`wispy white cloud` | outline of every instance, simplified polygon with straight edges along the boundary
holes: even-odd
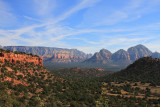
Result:
[[[59,21],[63,20],[72,14],[82,9],[93,6],[94,4],[102,0],[91,0],[93,1],[89,0],[82,0],[82,2],[81,2],[70,10],[65,13],[59,17],[58,17],[57,21]]]
[[[0,30],[0,35],[2,35],[13,40],[11,41],[14,41],[14,39],[19,39],[17,40],[23,41],[29,44],[30,45],[50,46],[69,47],[67,48],[72,47],[74,48],[74,46],[71,46],[66,43],[64,42],[66,41],[61,41],[68,37],[72,36],[71,37],[70,39],[78,39],[83,41],[87,43],[88,44],[94,45],[95,48],[97,48],[96,50],[120,44],[123,45],[132,45],[137,44],[141,41],[145,41],[143,43],[148,40],[153,39],[149,36],[155,37],[153,36],[158,36],[153,34],[151,35],[149,35],[146,31],[146,33],[143,32],[149,28],[150,30],[155,29],[155,25],[154,28],[152,25],[137,27],[139,28],[131,28],[125,29],[127,28],[121,29],[99,29],[101,30],[95,29],[85,29],[77,30],[69,27],[55,26],[50,26],[44,27],[44,30],[40,31],[35,31],[34,29],[38,27],[43,27],[43,25],[35,25],[33,26],[15,30]],[[85,38],[72,37],[75,36],[76,36],[80,34],[95,33],[95,32],[100,33],[106,33],[104,34],[112,33],[116,33],[129,32],[125,34],[116,34],[100,36],[102,37],[101,40],[95,42],[84,37]],[[85,47],[81,49],[86,52],[91,51],[91,52],[96,51],[91,49],[94,49],[91,47],[86,48]],[[24,38],[20,36],[24,34],[30,35],[32,39],[28,38]],[[137,35],[148,35],[149,37],[137,37]],[[137,29],[142,30],[143,33],[139,32],[140,33],[136,33],[137,31]],[[159,28],[160,26],[156,25],[157,28]]]
[[[85,12],[83,19],[84,18],[83,22],[78,26],[83,27],[83,26],[87,25],[91,27],[106,25],[113,25],[123,22],[121,23],[128,22],[126,23],[131,22],[137,20],[141,18],[145,15],[158,10],[157,7],[160,6],[160,1],[158,0],[152,0],[154,1],[148,0],[128,0],[124,6],[120,8],[116,9],[116,7],[111,9],[108,9],[107,6],[108,6],[107,4],[106,1],[102,1],[107,5],[98,6],[99,7],[94,7]],[[96,15],[95,13],[96,11]]]
[[[61,15],[57,18],[53,20],[50,20],[46,22],[41,22],[41,24],[37,24],[33,25],[18,29],[12,30],[1,30],[0,33],[1,36],[9,37],[9,35],[12,40],[18,40],[23,41],[29,44],[36,45],[45,45],[54,42],[55,45],[62,46],[62,44],[64,44],[63,47],[66,46],[68,46],[59,40],[61,40],[68,36],[73,35],[80,34],[81,32],[81,31],[79,32],[72,31],[72,29],[66,27],[58,26],[55,24],[65,19],[74,13],[80,10],[91,6],[95,3],[101,0],[89,1],[91,0],[82,0],[82,2],[81,2],[74,7],[72,9]],[[44,15],[52,11],[53,7],[50,7],[51,3],[50,4],[51,0],[42,1],[40,2],[39,0],[35,0],[36,6],[35,7],[39,8],[37,9],[36,9],[39,15]],[[40,21],[39,19],[35,19],[31,17],[25,16],[24,17],[26,18],[33,21]],[[25,38],[21,37],[23,35],[28,35],[32,36],[32,40],[30,39]],[[46,39],[47,38],[45,42],[42,42],[43,41],[44,35]],[[36,29],[42,29],[37,31],[36,30]],[[84,32],[86,32],[87,31],[82,31]],[[43,29],[40,28],[44,27],[43,28]],[[42,41],[40,42],[38,41]],[[38,44],[35,44],[36,43]]]
[[[41,20],[27,16],[22,16],[25,18],[29,20],[39,22],[43,22]]]
[[[66,39],[76,40],[80,40],[86,42],[86,43],[96,45],[101,43],[97,42],[96,42],[88,40],[84,38],[76,38],[72,37],[74,38],[70,37],[72,38],[68,38]]]
[[[75,13],[79,12],[79,11],[84,9],[89,10],[89,8],[95,8],[94,6],[103,0],[80,0],[81,2],[71,8],[58,16],[53,18],[51,14],[50,18],[50,13],[54,14],[54,8],[56,8],[56,0],[34,0],[35,4],[35,9],[38,14],[40,18],[29,17],[31,15],[23,15],[24,18],[31,21],[33,21],[36,23],[31,25],[22,27],[18,29],[12,29],[8,30],[0,29],[0,45],[21,45],[23,42],[25,45],[44,46],[49,46],[71,48],[77,48],[88,53],[98,51],[102,48],[107,48],[111,46],[118,47],[110,50],[113,51],[120,48],[119,44],[124,47],[132,46],[135,44],[144,43],[148,45],[147,42],[148,40],[155,39],[157,35],[151,32],[155,30],[159,30],[160,24],[140,25],[142,26],[127,27],[127,26],[120,28],[116,27],[116,28],[93,28],[76,28],[68,26],[61,24],[61,20],[62,21],[70,17]],[[146,14],[146,10],[155,11],[151,8],[158,4],[159,0],[153,0],[154,3],[151,3],[151,1],[145,0],[131,0],[130,4],[117,10],[117,9],[113,10],[109,15],[104,13],[103,18],[99,18],[98,20],[91,15],[89,16],[93,19],[93,23],[89,22],[83,24],[89,24],[97,26],[108,25],[116,24],[120,22],[129,22],[133,20],[136,20],[144,16],[142,14]],[[14,15],[10,12],[10,8],[4,1],[0,0],[0,14],[3,13],[7,17],[4,22],[11,19],[14,20]],[[75,40],[83,41],[87,46],[76,46],[76,44],[71,46],[67,41],[68,39]],[[92,40],[88,37],[85,36],[86,35],[91,34],[97,34],[97,40]],[[146,1],[150,2],[145,7],[144,2]],[[0,18],[0,24],[4,20]],[[79,35],[83,35],[83,37],[79,37]],[[98,16],[97,13],[92,13]],[[103,9],[102,12],[103,14]]]
[[[0,0],[0,25],[3,26],[12,26],[10,25],[15,24],[16,20],[16,16],[15,15],[11,13],[11,9],[8,5],[7,3],[6,3],[2,0]]]
[[[106,16],[108,17],[103,17],[105,18],[101,21],[97,22],[94,24],[95,26],[100,25],[104,25],[102,24],[109,25],[115,24],[121,21],[125,21],[123,20],[128,18],[128,14],[126,12],[122,11],[116,11],[114,12],[113,13],[113,14]]]
[[[102,0],[93,0],[95,1],[88,0],[81,0],[81,2],[76,5],[69,10],[68,10],[56,18],[52,19],[51,19],[45,24],[50,25],[55,24],[63,20],[64,20],[73,14],[81,10],[92,6],[98,2]]]
[[[52,13],[55,7],[56,9],[56,0],[34,0],[35,6],[34,4],[35,12],[35,13],[41,16],[45,16],[43,15],[47,16],[45,15],[49,16],[47,15],[52,14],[51,11]]]
[[[3,44],[3,46],[10,45],[18,45],[17,42],[16,42],[9,38],[4,37],[0,37],[0,44]]]

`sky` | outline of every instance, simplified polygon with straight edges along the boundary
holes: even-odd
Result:
[[[115,52],[119,49],[126,49],[132,46],[140,44],[144,45],[154,52],[156,51],[160,52],[160,0],[0,0],[0,45],[5,46],[40,46],[76,49],[80,50],[86,53],[93,53],[98,51],[103,48],[110,50],[111,52]]]

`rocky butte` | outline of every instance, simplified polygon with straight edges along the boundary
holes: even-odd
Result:
[[[11,63],[16,63],[14,64],[19,63],[24,63],[28,62],[29,63],[34,63],[32,64],[43,66],[43,63],[42,58],[39,57],[31,54],[24,54],[20,52],[11,52],[8,50],[6,50],[0,49],[0,61],[4,63],[5,61],[5,60],[10,62]]]
[[[82,62],[85,58],[86,60],[86,57],[78,56],[74,54],[76,53],[64,50],[62,50],[54,54],[53,55],[53,56],[47,59],[46,58],[43,58],[47,60],[44,61],[48,61],[62,63],[79,62]]]

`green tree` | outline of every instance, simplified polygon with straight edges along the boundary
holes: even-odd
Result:
[[[0,107],[12,107],[12,98],[6,93],[8,92],[2,91],[0,91]]]

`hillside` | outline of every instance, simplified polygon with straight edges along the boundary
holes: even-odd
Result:
[[[143,57],[145,58],[141,58],[133,63],[134,64],[129,65],[127,68],[116,73],[107,77],[107,81],[138,81],[147,82],[155,84],[160,85],[160,59],[158,59],[150,57]]]
[[[97,68],[93,68],[87,69],[81,68],[75,67],[77,68],[69,68],[58,70],[53,70],[52,72],[57,75],[63,77],[72,78],[70,77],[74,78],[78,78],[78,77],[82,78],[87,77],[85,78],[90,78],[101,77],[109,74],[110,72],[109,71],[105,71],[104,69]]]
[[[54,91],[56,87],[54,85],[50,86],[51,84],[55,84],[57,80],[58,81],[60,82],[63,81],[57,78],[51,73],[46,69],[43,66],[42,60],[40,57],[36,56],[30,54],[30,55],[23,53],[15,53],[11,52],[8,50],[2,50],[1,48],[0,53],[0,78],[1,92],[0,94],[4,96],[1,96],[0,101],[4,98],[5,103],[1,102],[0,103],[1,106],[9,106],[13,105],[17,107],[18,106],[24,106],[28,105],[32,106],[45,105],[48,100],[54,94],[49,94]],[[10,98],[5,98],[7,96]],[[34,103],[37,102],[37,104]]]
[[[118,106],[123,107],[159,107],[160,105],[160,59],[158,59],[150,57],[145,57],[139,59],[125,69],[106,76],[104,76],[104,81],[101,96],[99,100],[98,99],[98,104],[101,105],[116,107]]]
[[[0,49],[0,60],[3,64],[6,60],[7,61],[11,63],[16,63],[14,64],[19,63],[24,63],[28,62],[29,63],[34,63],[32,64],[43,66],[43,62],[41,58],[36,55],[28,54],[22,53],[24,52],[20,52],[14,51],[16,52],[10,52],[10,50],[6,50]]]
[[[14,52],[14,53],[8,50],[5,50],[1,49],[0,52],[0,106],[5,107],[39,107],[46,106],[44,107],[75,106],[82,106],[95,107],[96,105],[95,103],[97,99],[98,99],[101,92],[101,83],[95,80],[83,79],[71,79],[73,78],[68,79],[64,79],[56,76],[45,68],[43,67],[42,60],[40,57],[30,54],[28,54],[20,52]]]

